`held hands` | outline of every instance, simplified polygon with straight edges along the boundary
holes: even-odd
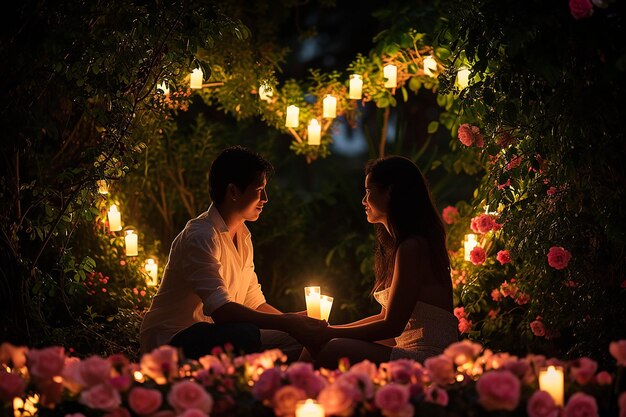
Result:
[[[316,353],[319,349],[327,340],[325,329],[327,328],[328,324],[325,320],[318,320],[299,313],[286,313],[285,318],[287,322],[287,332],[289,333],[312,353]]]

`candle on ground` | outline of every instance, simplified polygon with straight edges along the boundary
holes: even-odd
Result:
[[[548,393],[553,399],[556,405],[562,407],[564,402],[564,379],[563,368],[558,366],[548,366],[547,368],[543,367],[541,368],[539,376],[539,389]]]
[[[299,401],[296,405],[295,413],[295,417],[325,417],[325,413],[324,409],[321,404],[312,399],[308,399],[305,401]]]

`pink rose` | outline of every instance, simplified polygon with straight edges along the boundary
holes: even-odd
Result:
[[[480,247],[480,246],[476,246],[471,250],[470,255],[470,259],[471,263],[475,265],[479,265],[483,264],[486,259],[486,253],[483,248]]]
[[[544,325],[540,317],[536,317],[538,318],[534,321],[530,323],[530,327],[532,332],[535,336],[541,337],[545,336],[546,333]]]
[[[515,302],[519,305],[523,305],[527,304],[530,300],[530,296],[524,293],[520,292],[515,296]]]
[[[286,372],[286,375],[292,385],[305,391],[308,397],[316,397],[325,385],[325,379],[316,374],[311,363],[299,362],[295,362],[289,366]]]
[[[78,370],[80,378],[84,386],[89,387],[100,384],[106,381],[110,375],[112,367],[109,361],[98,356],[94,355],[80,361]]]
[[[205,369],[211,372],[212,375],[222,375],[226,373],[226,369],[222,362],[216,357],[211,355],[207,355],[202,357],[198,360],[203,367]]]
[[[188,409],[183,412],[183,413],[178,415],[178,417],[209,417],[208,414],[207,414],[200,410],[196,409]]]
[[[102,383],[80,393],[79,402],[93,409],[108,411],[113,411],[121,405],[120,393],[108,385]]]
[[[133,378],[129,375],[120,375],[109,378],[108,382],[112,387],[121,392],[127,391],[133,383]]]
[[[612,375],[606,371],[602,371],[595,375],[595,380],[598,385],[603,386],[611,385],[612,381]]]
[[[200,385],[194,381],[186,380],[173,383],[167,398],[170,405],[179,412],[189,409],[195,408],[204,412],[209,413],[213,406],[213,397]]]
[[[609,346],[609,350],[611,355],[616,359],[617,365],[622,367],[626,367],[626,340],[618,340],[620,341],[611,342]]]
[[[619,417],[626,417],[626,392],[622,392],[618,398],[619,412]]]
[[[65,355],[64,348],[59,346],[54,346],[42,349],[33,349],[28,352],[28,358],[29,370],[32,375],[39,378],[52,378],[55,376],[60,376],[62,373],[65,361]]]
[[[381,387],[376,393],[374,401],[376,406],[384,412],[397,413],[405,409],[408,404],[409,398],[409,390],[407,386],[391,383]]]
[[[163,384],[172,377],[176,375],[178,371],[178,352],[174,347],[168,346],[161,346],[148,353],[143,355],[140,362],[141,368],[141,372],[145,375],[155,380],[159,384]]]
[[[454,379],[455,374],[453,362],[451,358],[443,354],[425,359],[424,365],[428,371],[431,379],[435,383],[441,385],[446,385],[452,382]]]
[[[571,396],[563,410],[563,417],[598,417],[598,407],[595,398],[581,392],[577,392]]]
[[[473,323],[472,321],[465,318],[463,318],[458,321],[458,329],[461,334],[468,333],[471,329]]]
[[[569,0],[569,4],[570,12],[574,19],[578,20],[589,17],[593,14],[593,6],[590,0]]]
[[[482,214],[472,219],[472,223],[474,224],[476,229],[478,233],[484,234],[492,230],[494,225],[494,221],[491,215],[487,214]]]
[[[457,319],[465,318],[467,315],[465,311],[463,306],[459,306],[461,307],[456,307],[453,309],[453,313]]]
[[[477,147],[483,147],[484,143],[484,139],[480,133],[480,129],[476,126],[472,126],[466,123],[461,125],[458,130],[458,137],[461,143],[468,147],[473,144]]]
[[[559,407],[557,407],[551,395],[544,391],[538,391],[540,390],[534,392],[528,401],[526,410],[527,410],[528,417],[559,417]]]
[[[63,391],[63,384],[50,379],[38,380],[36,384],[36,389],[39,391],[40,395],[39,403],[43,406],[49,408],[54,408],[61,400],[62,395]]]
[[[335,383],[327,386],[321,391],[317,399],[324,409],[326,415],[347,416],[352,415],[355,406],[354,395],[354,389],[346,384]]]
[[[480,233],[478,227],[477,223],[478,217],[473,217],[470,222],[470,226],[471,230],[475,233]]]
[[[290,385],[279,388],[275,393],[272,401],[275,415],[279,417],[288,416],[293,416],[295,413],[296,404],[300,401],[307,399],[306,394],[303,390]]]
[[[12,401],[16,397],[21,397],[24,392],[26,385],[25,381],[17,374],[13,373],[8,373],[3,368],[0,372],[0,402],[8,402]]]
[[[557,189],[556,187],[552,186],[551,186],[546,192],[548,196],[552,196],[556,194],[558,190]]]
[[[585,385],[590,382],[593,378],[598,368],[597,362],[587,357],[583,357],[570,362],[570,375],[571,379],[576,381],[579,385]]]
[[[161,392],[155,389],[151,389],[140,387],[135,387],[129,392],[128,399],[128,404],[134,412],[140,415],[147,415],[156,412],[160,407],[162,403],[162,396]]]
[[[479,395],[479,402],[488,411],[502,410],[513,411],[517,406],[519,402],[521,391],[521,385],[519,379],[511,372],[504,370],[496,370],[484,374],[478,381],[476,385],[476,389]]]
[[[419,362],[409,359],[398,359],[387,363],[388,374],[390,375],[390,381],[402,384],[415,383],[421,383],[423,379],[424,370]]]
[[[282,376],[279,368],[272,368],[263,372],[252,388],[252,394],[254,398],[261,401],[271,399],[274,395],[276,391],[281,385]]]
[[[502,295],[499,289],[493,289],[491,292],[491,296],[493,300],[493,301],[498,302],[502,300]]]
[[[447,224],[453,224],[460,219],[460,214],[456,207],[452,206],[448,206],[443,209],[442,213],[442,217],[443,221]]]
[[[11,344],[7,342],[5,342],[0,345],[0,363],[5,364],[14,368],[23,368],[26,364],[26,359],[28,352],[28,348],[22,346],[18,347]]]
[[[364,360],[360,362],[353,365],[350,369],[352,371],[367,374],[370,378],[370,379],[375,377],[378,373],[378,368],[376,364],[371,362],[368,360]]]
[[[503,148],[507,147],[516,141],[516,139],[507,131],[503,131],[498,134],[496,141],[496,145],[497,145]]]
[[[461,341],[450,344],[444,351],[443,354],[451,358],[456,365],[462,365],[468,362],[474,362],[482,350],[482,346],[479,344],[466,339]]]
[[[566,268],[571,258],[571,253],[562,247],[558,247],[554,246],[549,249],[547,256],[548,260],[548,264],[555,269],[560,270]]]
[[[510,263],[511,259],[510,258],[510,252],[507,250],[502,250],[498,252],[496,258],[500,263],[502,265],[509,263]]]
[[[374,386],[370,377],[366,374],[352,371],[348,371],[339,376],[336,380],[336,384],[348,387],[353,394],[354,401],[361,401],[364,399],[372,398],[374,394]]]
[[[526,383],[530,385],[535,379],[531,365],[529,361],[524,359],[517,359],[517,357],[511,357],[511,359],[502,364],[501,369],[507,370],[514,374],[517,378]]]
[[[449,401],[449,397],[446,390],[441,388],[436,385],[430,385],[425,391],[425,401],[437,404],[446,407]]]
[[[506,170],[511,170],[516,168],[520,166],[521,162],[523,161],[523,157],[514,155],[510,161],[506,166]]]

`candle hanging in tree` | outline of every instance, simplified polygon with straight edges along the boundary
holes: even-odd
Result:
[[[273,88],[265,84],[261,84],[259,88],[258,95],[259,93],[259,99],[268,102],[270,102],[273,95]]]
[[[130,230],[126,230],[125,241],[125,252],[127,257],[136,256],[138,255],[138,237],[133,229],[128,229]]]
[[[337,101],[335,97],[329,94],[327,94],[323,100],[323,117],[326,118],[335,118],[336,116],[336,105]]]
[[[168,96],[170,92],[170,90],[168,85],[164,80],[163,82],[157,85],[157,90],[161,90],[165,96]]]
[[[392,64],[387,64],[383,69],[383,73],[386,80],[385,79],[384,87],[387,88],[396,88],[397,86],[397,68],[396,66]]]
[[[470,254],[472,250],[476,247],[478,243],[476,239],[476,235],[474,234],[467,234],[466,236],[465,234],[464,247],[464,260],[466,261],[470,261]]]
[[[320,145],[321,133],[321,127],[317,120],[318,119],[313,118],[310,122],[308,126],[308,144],[311,145]]]
[[[434,77],[437,70],[437,63],[433,56],[429,56],[424,58],[423,62],[424,74],[430,76],[430,77]]]
[[[349,99],[362,99],[362,88],[363,82],[360,75],[356,74],[352,74],[350,78],[349,87]]]
[[[298,127],[299,123],[299,109],[296,105],[291,105],[287,107],[286,116],[285,126],[293,128]]]
[[[461,90],[467,87],[469,83],[470,70],[466,67],[460,67],[457,73],[457,84]]]
[[[203,71],[199,68],[195,68],[197,69],[194,69],[190,76],[190,88],[193,89],[201,89],[203,84]]]
[[[121,214],[118,210],[116,205],[112,204],[110,208],[108,213],[109,229],[112,232],[118,231],[122,230],[121,221]]]
[[[145,270],[149,277],[146,282],[148,286],[155,287],[158,283],[158,263],[152,258],[147,258],[145,266]]]

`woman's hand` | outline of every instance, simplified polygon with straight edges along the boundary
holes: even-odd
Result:
[[[300,343],[313,353],[318,351],[321,345],[327,341],[325,329],[327,328],[328,324],[325,320],[320,320],[301,315],[297,313],[288,313],[284,314],[286,321],[286,331],[294,337]]]

